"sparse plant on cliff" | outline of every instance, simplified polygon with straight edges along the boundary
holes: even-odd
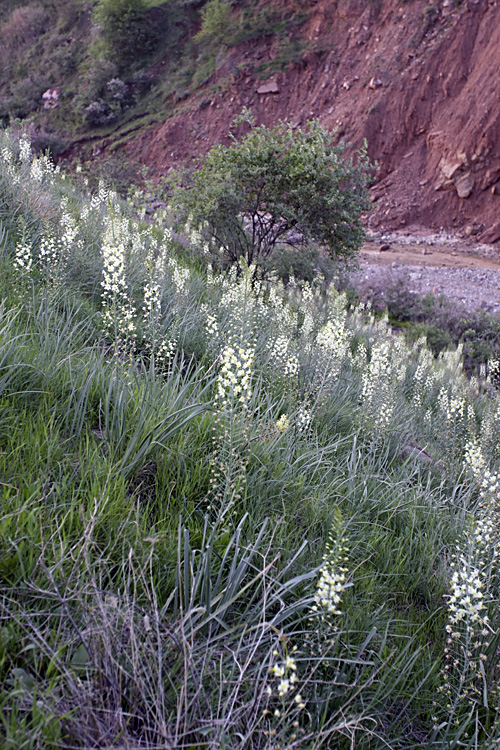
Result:
[[[331,134],[316,121],[311,121],[304,130],[280,121],[274,128],[256,127],[240,140],[234,138],[230,146],[217,145],[211,149],[200,168],[193,174],[190,188],[176,190],[177,201],[194,226],[202,231],[211,244],[211,249],[221,265],[230,265],[242,258],[249,264],[257,263],[258,272],[263,274],[263,262],[269,259],[278,247],[288,246],[300,250],[316,242],[333,257],[350,256],[359,248],[364,234],[360,218],[367,209],[367,185],[371,166],[363,148],[353,160],[345,155],[345,144],[333,145]]]
[[[202,23],[201,28],[195,38],[198,41],[215,41],[219,42],[223,40],[230,26],[231,10],[230,4],[224,0],[210,0],[203,8],[201,12]]]

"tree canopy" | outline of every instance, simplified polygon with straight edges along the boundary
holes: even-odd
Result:
[[[137,56],[141,57],[151,52],[158,44],[161,34],[165,33],[168,14],[167,6],[163,3],[160,24],[157,15],[154,23],[148,14],[152,6],[151,0],[98,0],[93,11],[94,18],[101,27],[103,38],[113,59],[119,66],[124,67],[135,62]]]
[[[345,156],[346,143],[334,144],[332,135],[316,121],[311,121],[304,130],[282,122],[271,128],[257,126],[238,141],[234,136],[229,146],[217,145],[210,150],[199,168],[192,174],[190,187],[177,190],[177,200],[194,226],[200,229],[223,263],[235,263],[242,257],[248,264],[265,262],[279,246],[307,247],[314,243],[327,250],[332,258],[352,256],[359,247],[364,235],[361,216],[369,207],[367,187],[371,170],[365,147],[351,158]]]

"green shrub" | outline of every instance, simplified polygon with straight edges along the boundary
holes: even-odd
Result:
[[[305,129],[295,129],[282,121],[272,128],[261,126],[253,129],[238,142],[234,137],[231,146],[216,145],[206,156],[202,166],[192,176],[190,189],[178,187],[174,200],[196,228],[202,230],[222,265],[234,264],[242,257],[248,264],[257,263],[262,268],[279,246],[305,248],[314,243],[327,250],[331,257],[350,256],[359,248],[364,235],[360,216],[368,208],[367,189],[370,167],[365,150],[359,151],[356,162],[345,157],[345,144],[333,145],[331,134],[316,121],[311,121]]]
[[[142,57],[152,52],[158,43],[163,29],[163,24],[153,23],[148,13],[150,5],[146,0],[100,0],[94,12],[96,21],[100,25],[105,43],[109,47],[109,51],[120,66],[124,66],[133,61],[136,56]]]
[[[319,278],[323,278],[327,285],[332,281],[336,267],[334,262],[325,252],[321,252],[316,246],[298,248],[278,245],[273,252],[268,261],[263,263],[263,268],[282,280],[284,284],[288,284],[292,278],[299,281],[305,281],[312,284]]]
[[[198,41],[212,40],[220,42],[225,36],[230,26],[231,14],[231,9],[229,3],[224,0],[210,0],[203,8],[201,12],[202,20],[201,28],[195,38]]]
[[[80,88],[72,103],[75,114],[87,125],[91,127],[98,127],[116,121],[127,108],[133,105],[139,93],[147,89],[140,75],[133,76],[130,82],[125,82],[117,77],[117,65],[104,58],[98,58],[90,66],[87,73],[84,87]]]
[[[4,99],[3,104],[8,112],[15,117],[24,118],[39,108],[41,104],[41,98],[43,91],[47,89],[49,85],[49,80],[44,76],[36,72],[24,78],[21,78],[13,81],[10,87],[10,95]]]
[[[9,15],[0,23],[0,44],[3,48],[5,55],[2,65],[8,68],[12,67],[12,59],[16,60],[19,51],[31,47],[45,33],[50,26],[50,12],[39,3],[23,5],[13,9]]]

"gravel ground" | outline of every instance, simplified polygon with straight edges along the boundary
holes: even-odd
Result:
[[[500,252],[493,246],[476,244],[471,240],[465,241],[445,235],[412,234],[408,235],[370,235],[359,256],[360,268],[350,274],[351,281],[360,291],[372,289],[383,295],[384,289],[402,280],[409,291],[423,295],[430,293],[444,296],[463,305],[468,310],[483,310],[490,313],[500,313]]]

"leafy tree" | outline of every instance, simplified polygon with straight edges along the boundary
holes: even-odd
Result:
[[[199,32],[195,37],[196,41],[212,40],[217,41],[222,41],[230,26],[231,10],[229,3],[224,0],[211,0],[202,8],[201,15],[202,24]]]
[[[270,257],[281,246],[291,246],[298,249],[314,244],[326,249],[332,258],[350,256],[360,247],[364,234],[360,215],[369,208],[367,186],[371,169],[364,147],[353,160],[345,156],[345,144],[333,145],[331,134],[315,120],[304,129],[295,129],[282,121],[272,128],[262,126],[254,128],[240,141],[233,137],[231,146],[217,145],[210,150],[199,169],[192,174],[190,187],[177,187],[175,198],[194,227],[201,230],[223,264],[232,264],[243,258],[249,264],[256,262],[262,271]]]
[[[142,57],[146,54],[150,53],[159,42],[160,34],[164,29],[160,28],[165,22],[166,14],[162,12],[162,24],[153,23],[148,13],[152,4],[147,0],[99,0],[94,12],[94,16],[97,22],[101,27],[104,40],[110,52],[121,66],[126,65],[134,60],[136,56]]]

